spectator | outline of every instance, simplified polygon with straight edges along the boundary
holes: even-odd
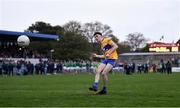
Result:
[[[172,74],[172,67],[170,62],[168,61],[166,64],[167,75],[168,74]]]

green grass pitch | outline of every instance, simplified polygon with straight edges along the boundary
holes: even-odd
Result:
[[[137,74],[131,75],[119,74],[109,74],[108,93],[107,95],[90,95],[94,93],[89,91],[88,90],[89,86],[91,85],[94,79],[94,75],[84,74],[68,74],[43,76],[16,76],[10,77],[4,76],[0,76],[0,107],[26,107],[24,106],[32,107],[30,106],[39,107],[57,107],[61,106],[66,107],[116,107],[120,106],[125,107],[131,106],[140,107],[152,107],[156,106],[165,107],[171,106],[172,107],[180,106],[180,73],[174,73],[171,75],[154,73],[148,74]]]

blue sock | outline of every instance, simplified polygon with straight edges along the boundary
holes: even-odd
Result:
[[[103,86],[102,91],[106,91],[106,86]]]
[[[99,87],[98,86],[98,83],[94,83],[93,86],[95,88]]]

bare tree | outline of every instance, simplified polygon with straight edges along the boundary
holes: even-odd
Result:
[[[144,34],[139,33],[135,32],[137,33],[131,33],[128,35],[127,36],[127,41],[128,41],[131,48],[131,51],[135,51],[140,48],[143,47],[144,47],[144,46],[147,41],[147,39],[142,35]]]
[[[83,34],[88,37],[89,40],[92,44],[93,40],[93,34],[98,31],[99,32],[100,32],[104,35],[108,35],[112,33],[112,31],[110,27],[110,26],[102,24],[101,22],[92,22],[88,23],[85,23],[83,26],[82,31],[83,29]]]
[[[82,34],[81,25],[81,23],[76,21],[70,21],[63,26],[65,32],[69,32],[78,34]]]

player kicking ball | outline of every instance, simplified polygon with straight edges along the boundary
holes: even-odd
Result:
[[[96,71],[95,78],[95,80],[91,87],[88,89],[91,91],[95,91],[95,93],[98,89],[98,86],[100,78],[100,74],[102,76],[103,80],[103,89],[102,87],[101,91],[97,92],[96,94],[100,95],[107,94],[107,89],[108,75],[107,77],[108,72],[112,70],[113,66],[114,65],[116,60],[118,59],[118,55],[116,49],[118,48],[117,44],[113,42],[111,38],[106,37],[102,36],[103,35],[99,32],[95,32],[94,35],[94,36],[96,40],[101,46],[102,52],[103,50],[103,55],[101,55],[93,54],[93,57],[100,58],[104,58],[98,67]]]

